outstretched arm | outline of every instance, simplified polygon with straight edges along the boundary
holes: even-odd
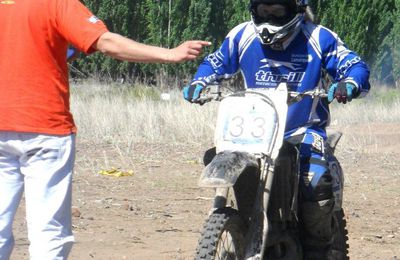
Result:
[[[100,36],[98,40],[93,45],[93,47],[106,55],[110,56],[117,59],[132,62],[155,63],[177,63],[195,59],[200,55],[203,47],[211,45],[211,42],[201,41],[188,41],[183,43],[177,47],[172,49],[168,49],[144,44],[135,41],[115,33],[107,32]]]

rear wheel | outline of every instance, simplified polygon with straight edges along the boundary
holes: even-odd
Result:
[[[239,260],[244,258],[245,244],[244,234],[246,229],[243,222],[237,211],[231,208],[224,208],[216,211],[210,215],[203,228],[203,231],[196,251],[196,255],[195,259],[202,260],[206,259],[209,260],[219,260],[223,259],[230,260]]]
[[[334,228],[333,242],[331,254],[332,254],[332,259],[339,260],[348,260],[349,258],[348,254],[349,252],[348,237],[348,233],[346,225],[346,221],[343,209],[339,210],[341,211],[336,211],[334,212],[335,230]]]

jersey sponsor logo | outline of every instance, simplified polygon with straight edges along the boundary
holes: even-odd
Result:
[[[312,55],[308,54],[292,54],[291,61],[293,63],[309,63],[313,61],[313,59]]]
[[[306,73],[301,71],[297,72],[299,70],[303,68],[298,64],[293,63],[289,62],[278,61],[266,58],[259,61],[262,63],[268,63],[261,66],[259,70],[255,75],[256,79],[255,85],[265,87],[273,87],[277,86],[280,82],[286,82],[292,84],[296,84],[301,83]],[[265,71],[264,68],[278,68],[281,67],[285,67],[291,70],[292,72],[275,74],[271,71]]]
[[[273,68],[286,67],[292,70],[298,70],[302,68],[300,67],[296,67],[300,65],[289,62],[279,61],[266,58],[259,61],[262,63],[268,63],[264,65],[259,68]]]
[[[261,86],[275,86],[282,82],[285,82],[293,84],[294,83],[298,84],[299,83],[304,79],[305,73],[306,72],[290,72],[287,74],[274,74],[270,71],[266,71],[260,70],[256,73],[256,85]]]
[[[3,0],[5,1],[0,1],[0,4],[15,4],[15,1],[9,0]]]
[[[200,77],[198,78],[193,82],[191,84],[195,82],[197,83],[200,82],[205,83],[205,85],[210,84],[208,83],[212,83],[216,81],[216,75],[215,74],[205,77]]]
[[[89,18],[88,19],[89,22],[94,24],[98,22],[99,21],[101,20],[97,17],[93,15],[94,16],[92,16]]]
[[[223,61],[224,56],[220,50],[207,56],[207,61],[212,65],[213,69],[217,69],[223,66],[222,59]]]
[[[338,68],[340,69],[338,69],[341,75],[345,75],[349,68],[353,65],[361,61],[361,58],[357,56],[350,60],[347,60],[343,65]]]

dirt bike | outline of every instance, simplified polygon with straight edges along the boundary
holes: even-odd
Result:
[[[211,86],[202,96],[200,102],[204,103],[213,100],[220,101],[214,138],[215,148],[206,152],[204,158],[205,167],[199,179],[199,186],[216,189],[212,208],[203,228],[194,259],[252,259],[281,259],[290,260],[303,259],[301,240],[301,221],[299,221],[299,153],[296,146],[284,140],[284,134],[288,106],[308,96],[312,98],[326,97],[324,90],[318,89],[303,93],[288,91],[286,84],[282,82],[276,89],[259,91],[243,91],[223,96],[219,86]],[[348,259],[348,238],[342,205],[343,187],[343,173],[340,165],[334,154],[335,147],[342,134],[337,133],[328,133],[325,151],[329,169],[333,177],[333,190],[335,198],[334,221],[334,234],[332,250],[336,252],[337,259]]]

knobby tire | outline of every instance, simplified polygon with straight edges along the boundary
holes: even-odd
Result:
[[[244,241],[245,228],[241,218],[236,210],[229,208],[224,208],[218,210],[211,214],[205,224],[197,247],[195,259],[198,260],[219,260],[223,259],[230,260],[239,260],[243,259],[245,248],[245,239]],[[231,247],[225,246],[231,241],[223,241],[228,239],[228,233],[232,239]],[[222,245],[224,245],[228,251],[220,250]]]

